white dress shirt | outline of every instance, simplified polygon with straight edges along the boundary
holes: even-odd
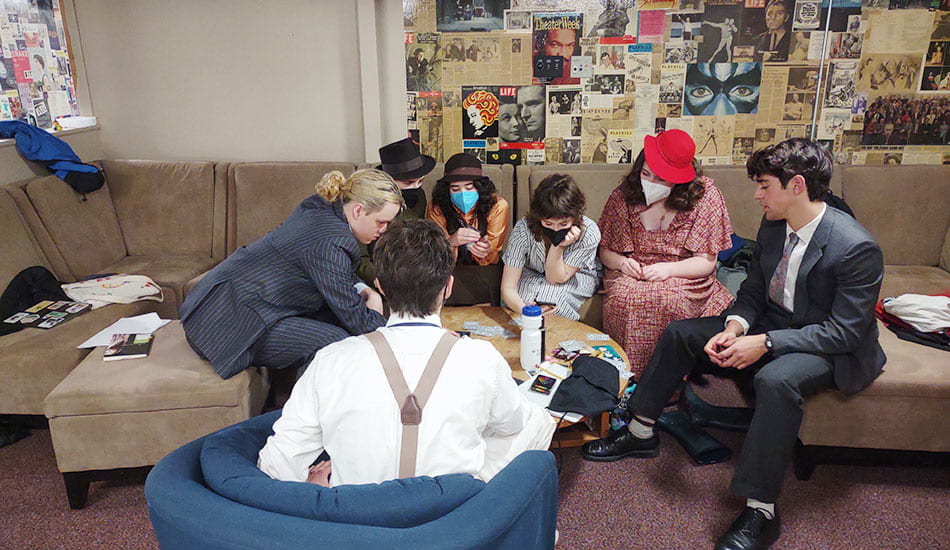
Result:
[[[274,479],[305,482],[310,464],[326,449],[332,459],[331,485],[376,483],[397,478],[402,430],[399,408],[372,344],[364,337],[356,335],[321,349],[296,385],[259,456],[258,467]],[[423,412],[420,426],[416,474],[434,476],[452,473],[468,473],[487,481],[523,450],[548,448],[556,423],[545,410],[527,401],[518,391],[508,364],[490,342],[463,337],[453,346]],[[415,389],[430,355],[444,332],[437,314],[420,319],[395,315],[378,331],[388,340],[409,387]],[[391,326],[406,323],[431,323],[438,326]]]
[[[798,236],[799,240],[790,254],[784,289],[783,305],[789,312],[794,312],[795,288],[801,264],[807,247],[811,240],[826,211],[827,206],[823,204],[820,212],[810,221],[797,231],[793,231],[791,227],[786,223],[786,238],[783,244],[783,250],[788,241],[789,235],[794,232]],[[726,325],[731,320],[735,320],[743,326],[743,334],[748,332],[750,326],[747,320],[737,315],[729,315],[726,320]]]

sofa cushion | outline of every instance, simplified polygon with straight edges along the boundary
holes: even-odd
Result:
[[[233,163],[229,168],[228,198],[227,247],[229,253],[242,246],[248,245],[264,236],[285,220],[302,200],[315,193],[315,187],[323,175],[332,170],[338,170],[347,176],[354,171],[354,165],[346,163],[312,162],[261,162],[257,163]]]
[[[887,357],[883,372],[870,386],[849,398],[836,391],[824,392],[807,400],[805,404],[805,414],[799,436],[804,444],[864,448],[914,450],[944,452],[950,451],[950,417],[946,413],[947,404],[950,399],[950,369],[946,368],[949,354],[945,351],[901,340],[878,320],[881,344]]]
[[[713,180],[724,196],[734,233],[744,238],[753,240],[756,238],[763,214],[762,208],[753,197],[755,190],[755,184],[750,180],[744,167],[705,167],[704,172]]]
[[[147,301],[124,305],[112,305],[91,311],[48,330],[29,328],[0,337],[0,390],[0,414],[17,414],[38,415],[43,414],[43,400],[76,366],[89,353],[89,349],[79,349],[75,347],[121,317],[132,316],[151,311],[156,303]]]
[[[377,484],[351,485],[327,488],[308,483],[277,481],[264,474],[256,465],[259,451],[272,431],[271,427],[281,411],[274,411],[248,422],[237,425],[208,436],[201,451],[201,466],[205,481],[210,488],[221,495],[245,505],[277,513],[330,522],[396,528],[413,527],[439,518],[458,507],[479,492],[486,484],[468,474],[453,474],[434,477],[426,476],[388,481]]]
[[[209,363],[198,356],[187,343],[179,321],[173,321],[156,332],[151,352],[147,358],[132,360],[107,362],[102,360],[103,348],[99,348],[47,397],[44,410],[47,418],[103,414],[217,407],[241,407],[250,376],[237,376],[223,381]]]
[[[844,175],[844,197],[854,211],[858,220],[878,241],[883,251],[886,265],[937,266],[950,223],[950,209],[948,201],[950,194],[950,166],[909,165],[892,167],[853,166],[846,169]]]
[[[4,189],[0,189],[0,223],[2,223],[2,233],[3,237],[0,241],[0,292],[7,288],[12,279],[22,270],[32,266],[38,266],[50,267],[32,233],[18,210],[12,196]]]
[[[81,278],[98,273],[105,267],[126,256],[126,249],[114,208],[108,183],[98,190],[82,196],[53,175],[28,181],[24,189],[43,226],[51,238],[57,251],[64,260],[73,277]]]
[[[129,255],[157,255],[166,254],[212,256],[215,181],[214,164],[210,162],[179,162],[132,160],[105,160],[101,162],[108,182],[116,214]]]
[[[950,227],[948,227],[947,233],[945,238],[941,252],[939,264],[938,265],[944,270],[950,272]]]
[[[185,293],[185,285],[197,276],[205,273],[216,265],[217,261],[209,256],[195,255],[191,256],[173,255],[164,255],[155,257],[139,256],[127,256],[102,270],[106,273],[122,273],[147,275],[162,287],[164,295],[164,303],[157,309],[163,317],[170,317],[177,318],[177,311],[183,300]]]
[[[939,267],[919,266],[903,266],[885,265],[885,273],[879,297],[882,298],[910,293],[930,295],[950,290],[950,274]]]

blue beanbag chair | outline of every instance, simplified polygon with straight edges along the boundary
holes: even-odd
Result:
[[[308,483],[280,481],[270,478],[256,466],[259,451],[273,431],[271,427],[282,411],[275,411],[208,436],[202,446],[200,461],[205,481],[213,491],[232,500],[251,507],[287,515],[338,523],[397,528],[414,527],[442,517],[481,491],[486,483],[467,474],[452,474],[433,477],[425,476],[388,481],[377,484],[351,485],[328,488]]]

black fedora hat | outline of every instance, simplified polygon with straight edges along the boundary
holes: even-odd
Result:
[[[387,173],[397,180],[408,180],[422,177],[431,172],[436,163],[433,157],[420,154],[419,146],[409,137],[384,146],[379,149],[381,164],[376,168]]]

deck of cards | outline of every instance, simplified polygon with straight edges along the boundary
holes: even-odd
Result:
[[[481,336],[490,338],[494,337],[511,338],[517,336],[515,333],[498,325],[482,325],[477,321],[468,321],[463,323],[463,331],[467,332],[471,335]]]
[[[12,324],[18,324],[43,329],[50,329],[90,309],[90,304],[81,302],[44,300],[21,312],[17,313],[3,320],[3,323]]]

